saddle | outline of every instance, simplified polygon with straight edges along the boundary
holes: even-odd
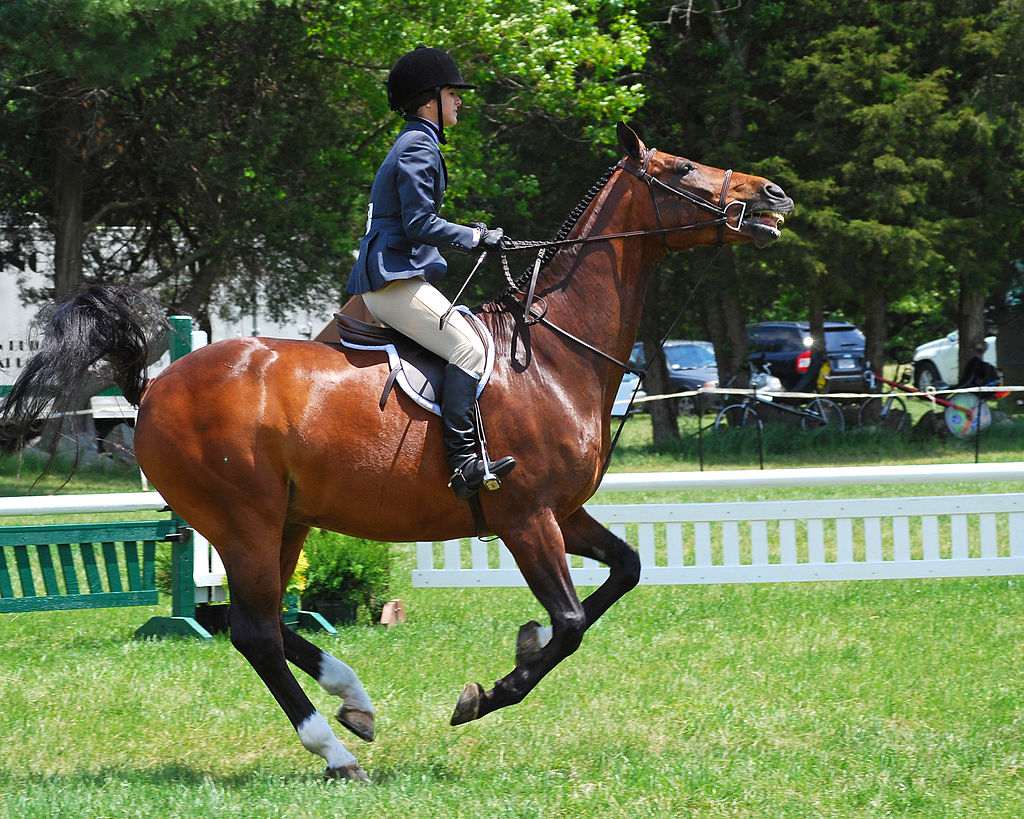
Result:
[[[379,401],[379,406],[383,410],[390,393],[396,383],[409,398],[426,410],[440,417],[441,411],[439,399],[447,362],[394,329],[370,324],[345,313],[336,313],[336,324],[342,347],[355,350],[379,351],[386,355],[390,371]],[[466,307],[459,306],[454,309],[462,313],[484,344],[486,356],[484,370],[477,389],[477,399],[481,395],[492,372],[494,361],[494,341],[487,327]]]

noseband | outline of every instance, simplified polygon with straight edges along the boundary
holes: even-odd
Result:
[[[657,149],[651,148],[645,152],[639,170],[622,159],[617,166],[635,176],[647,184],[655,210],[659,230],[648,233],[661,233],[663,237],[671,230],[696,229],[707,226],[717,225],[718,244],[724,243],[724,228],[740,232],[745,217],[746,203],[738,200],[726,201],[727,194],[733,172],[732,169],[726,169],[717,205],[685,189],[679,189],[665,183],[650,173],[648,168]],[[674,228],[665,228],[657,198],[654,192],[656,186],[712,214],[716,217],[708,220]],[[738,207],[738,215],[735,225],[730,222],[730,211]]]

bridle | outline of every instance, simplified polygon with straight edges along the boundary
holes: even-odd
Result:
[[[647,185],[655,211],[658,227],[654,229],[630,231],[545,241],[522,241],[503,239],[499,252],[504,274],[512,292],[522,292],[520,285],[512,278],[507,257],[507,253],[536,249],[537,253],[524,302],[515,301],[523,309],[523,323],[526,327],[541,324],[566,339],[590,351],[627,372],[640,376],[645,374],[645,370],[636,368],[614,357],[559,326],[546,317],[547,307],[543,297],[535,297],[536,284],[548,249],[610,240],[661,235],[668,250],[666,235],[670,233],[702,229],[711,226],[717,226],[717,246],[724,245],[725,229],[740,232],[746,213],[746,203],[738,200],[726,201],[733,170],[726,170],[717,204],[708,201],[689,191],[671,186],[650,173],[649,165],[657,149],[649,148],[640,158],[639,169],[623,158],[612,168],[626,171]],[[712,214],[714,218],[665,228],[655,189],[656,187],[682,199]],[[640,386],[639,380],[613,438],[602,468],[602,475],[606,472]],[[447,318],[487,256],[489,251],[483,251],[448,310],[439,320],[442,330]],[[684,305],[666,333],[666,339],[682,312]],[[735,224],[730,221],[731,211],[738,209]],[[536,299],[541,308],[534,314],[533,305]]]
[[[646,236],[656,232],[664,235],[671,231],[697,229],[712,225],[718,225],[718,245],[724,244],[724,232],[726,228],[739,232],[743,224],[747,203],[739,200],[726,201],[727,194],[733,171],[729,169],[725,171],[722,187],[716,205],[689,191],[671,186],[651,174],[647,168],[657,149],[651,148],[644,153],[640,169],[636,168],[623,159],[615,166],[632,174],[648,185],[658,224],[658,230],[647,232]],[[658,200],[654,193],[654,186],[682,198],[694,205],[713,214],[715,218],[710,220],[672,228],[664,228]],[[730,211],[738,206],[739,210],[735,225],[729,221]],[[609,236],[600,238],[613,238]]]
[[[703,229],[712,226],[717,226],[718,246],[724,244],[724,229],[740,232],[746,213],[746,203],[738,200],[726,201],[733,170],[726,170],[717,205],[689,191],[671,186],[649,172],[649,165],[657,149],[649,148],[643,154],[638,168],[622,158],[613,168],[628,172],[646,184],[655,210],[658,228],[543,241],[503,239],[499,253],[505,277],[513,291],[523,292],[511,275],[507,258],[507,253],[531,250],[538,250],[531,274],[525,302],[520,303],[524,312],[523,321],[526,326],[540,324],[611,362],[627,372],[640,375],[644,372],[608,354],[547,319],[547,307],[542,297],[534,296],[546,249],[620,239],[660,235],[664,238],[669,233]],[[714,218],[665,228],[655,189],[656,187],[676,196],[712,214]],[[453,305],[457,303],[471,280],[488,255],[488,251],[483,251],[459,292],[452,301]],[[453,307],[449,309],[439,320],[442,328]],[[735,225],[730,220],[731,212],[739,207]],[[535,300],[540,306],[539,313],[532,312]]]

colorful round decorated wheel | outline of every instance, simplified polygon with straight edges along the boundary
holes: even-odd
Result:
[[[980,430],[986,429],[991,423],[991,412],[987,404],[979,399],[977,395],[966,393],[953,396],[952,400],[955,405],[946,407],[944,415],[946,426],[953,435],[960,438],[970,437]]]

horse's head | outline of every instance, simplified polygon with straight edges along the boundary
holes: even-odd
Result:
[[[666,230],[662,235],[671,249],[683,249],[703,245],[751,241],[758,247],[764,247],[779,237],[785,214],[793,211],[794,203],[778,185],[765,178],[716,168],[646,147],[636,132],[621,122],[618,127],[619,140],[627,155],[622,167],[647,184],[650,193],[652,230]]]

